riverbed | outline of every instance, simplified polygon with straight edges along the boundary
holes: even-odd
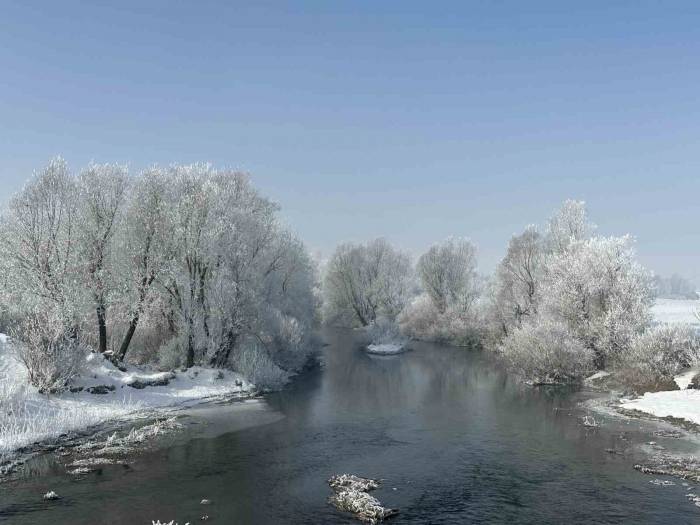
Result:
[[[425,343],[411,343],[409,352],[392,356],[367,355],[352,330],[326,330],[321,368],[303,373],[283,391],[245,402],[203,405],[179,414],[184,429],[127,459],[127,465],[108,465],[82,476],[68,475],[62,459],[48,454],[29,462],[22,477],[0,485],[0,521],[15,524],[150,524],[152,520],[198,523],[206,515],[208,523],[237,524],[303,524],[358,523],[326,503],[331,492],[326,481],[332,474],[347,473],[384,480],[374,494],[383,504],[401,511],[390,523],[569,523],[700,523],[700,509],[688,502],[684,494],[696,488],[673,479],[670,486],[649,483],[655,479],[632,468],[650,452],[645,444],[653,439],[661,445],[695,452],[696,442],[654,438],[655,423],[592,414],[601,427],[586,427],[581,418],[590,414],[580,404],[596,394],[557,388],[531,388],[515,380],[482,352]],[[44,502],[41,494],[53,489],[62,499]]]

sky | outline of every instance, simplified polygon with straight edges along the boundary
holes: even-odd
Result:
[[[128,163],[132,173],[150,165],[204,161],[249,172],[257,188],[282,206],[282,216],[312,250],[327,257],[338,243],[384,237],[415,255],[448,236],[470,237],[478,247],[481,271],[490,272],[504,254],[509,237],[529,224],[543,224],[565,198],[584,199],[599,232],[608,235],[633,234],[641,262],[659,274],[679,273],[700,282],[700,2],[465,2],[363,1],[341,2],[69,2],[0,1],[0,202],[4,202],[53,156],[62,155],[76,171],[91,161]]]

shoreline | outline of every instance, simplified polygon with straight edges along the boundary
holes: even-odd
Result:
[[[57,436],[39,440],[14,450],[0,461],[0,484],[9,481],[23,465],[37,457],[64,449],[73,450],[93,441],[108,437],[113,434],[144,427],[160,421],[178,417],[179,413],[191,408],[209,405],[242,403],[246,401],[264,398],[264,394],[257,390],[233,391],[227,394],[220,394],[187,400],[180,403],[139,409],[101,421],[93,425],[74,429]]]

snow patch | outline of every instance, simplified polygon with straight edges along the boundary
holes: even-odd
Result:
[[[11,344],[0,346],[0,462],[18,449],[43,441],[54,439],[64,434],[83,430],[111,421],[138,417],[145,412],[197,403],[206,398],[222,397],[253,392],[254,386],[238,373],[225,370],[194,367],[185,371],[169,372],[154,371],[145,367],[130,367],[125,371],[120,370],[100,354],[91,354],[87,357],[85,372],[71,383],[71,391],[48,397],[28,385],[27,371],[16,359]],[[136,389],[134,385],[163,383],[159,385]],[[97,388],[103,395],[92,394],[87,390]],[[7,340],[6,336],[0,335],[0,340]]]
[[[700,367],[694,367],[674,377],[674,381],[682,391],[689,387],[696,375],[700,374]]]
[[[689,390],[679,390],[650,393],[646,393],[642,397],[632,400],[622,400],[621,407],[625,409],[636,410],[658,417],[671,417],[685,420],[696,424],[700,424],[700,390],[691,389]]]
[[[405,351],[405,345],[402,343],[384,343],[382,344],[372,344],[368,345],[366,351],[371,354],[388,355],[392,355],[401,353]]]

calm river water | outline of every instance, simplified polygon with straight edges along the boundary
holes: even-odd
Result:
[[[49,455],[32,462],[25,478],[0,485],[0,522],[23,524],[150,524],[152,520],[198,523],[205,514],[213,524],[313,524],[358,523],[325,503],[330,491],[325,481],[333,474],[346,472],[386,480],[374,494],[387,506],[399,508],[401,513],[388,524],[469,523],[591,524],[596,523],[665,524],[700,523],[700,510],[688,502],[679,479],[674,486],[658,486],[631,467],[644,450],[638,445],[652,439],[650,423],[609,419],[597,430],[581,426],[579,403],[587,394],[550,389],[534,389],[521,385],[478,352],[419,343],[402,356],[375,357],[364,354],[351,331],[326,331],[323,368],[303,374],[285,390],[256,401],[192,409],[184,419],[188,428],[154,450],[138,454],[128,469],[115,465],[76,479],[68,476],[64,467]],[[40,495],[54,489],[63,499],[44,503]],[[629,450],[624,456],[605,453],[608,448]],[[202,498],[211,499],[211,505],[199,505]]]

